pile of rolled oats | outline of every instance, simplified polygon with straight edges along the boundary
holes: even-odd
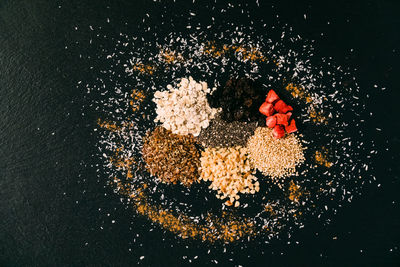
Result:
[[[181,79],[176,88],[171,85],[167,86],[168,91],[156,91],[153,100],[157,105],[156,110],[157,116],[154,122],[161,122],[163,127],[175,134],[179,134],[184,135],[191,134],[194,136],[198,136],[202,128],[208,127],[210,120],[214,118],[218,111],[218,109],[212,108],[209,105],[206,96],[211,91],[206,82],[196,82],[191,76],[189,79],[185,78]]]

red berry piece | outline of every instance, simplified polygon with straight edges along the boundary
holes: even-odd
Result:
[[[297,131],[297,129],[296,124],[294,119],[290,120],[290,121],[289,125],[285,126],[285,129],[287,133],[292,133]]]
[[[276,116],[269,116],[268,118],[267,116],[266,123],[267,127],[271,128],[275,127],[275,126],[277,122]]]
[[[288,125],[288,121],[289,117],[288,118],[287,114],[282,114],[278,113],[278,114],[273,115],[276,116],[277,120],[277,124],[286,126]]]
[[[274,108],[272,104],[264,102],[260,107],[259,109],[260,113],[261,113],[267,116],[271,116],[274,112]]]
[[[280,125],[277,125],[273,128],[272,132],[273,136],[278,139],[281,138],[285,136],[285,132],[284,128]]]
[[[276,111],[282,114],[284,114],[288,112],[289,111],[293,111],[293,108],[285,103],[283,100],[279,100],[276,104],[275,102],[274,108]]]
[[[266,100],[266,102],[271,103],[271,104],[280,99],[279,97],[274,90],[270,90],[267,95]]]

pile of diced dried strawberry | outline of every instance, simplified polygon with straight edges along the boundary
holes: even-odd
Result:
[[[263,114],[267,116],[266,120],[266,124],[269,128],[273,128],[273,136],[276,138],[281,138],[285,136],[285,132],[290,133],[297,131],[297,126],[296,128],[295,120],[291,117],[292,113],[289,111],[293,111],[292,107],[281,100],[274,90],[270,90],[267,95],[265,102],[260,106],[259,111]]]

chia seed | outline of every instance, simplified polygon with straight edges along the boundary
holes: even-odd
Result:
[[[241,122],[239,121],[227,122],[222,119],[220,115],[217,115],[217,117],[211,121],[209,127],[203,129],[197,139],[198,142],[205,147],[227,147],[242,146],[246,146],[247,141],[254,133],[255,129],[259,126],[259,122]]]

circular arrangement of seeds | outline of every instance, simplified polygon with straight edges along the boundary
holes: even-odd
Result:
[[[121,33],[113,37],[98,35],[97,45],[112,40],[113,46],[99,55],[107,69],[92,72],[98,75],[97,79],[82,83],[92,101],[89,108],[99,113],[96,130],[98,141],[99,156],[103,161],[101,172],[109,177],[109,185],[141,216],[146,216],[153,225],[167,230],[182,238],[191,238],[211,242],[246,242],[251,239],[267,240],[282,236],[289,236],[293,230],[304,227],[309,217],[318,217],[322,223],[328,223],[342,203],[351,201],[360,191],[364,183],[370,183],[368,154],[376,153],[371,142],[364,141],[361,115],[365,107],[356,99],[360,89],[350,71],[335,65],[331,59],[319,58],[313,54],[314,47],[294,32],[292,28],[282,25],[279,29],[263,24],[248,26],[233,24],[223,31],[205,31],[203,26],[192,28],[186,34],[169,28],[169,34],[160,36],[156,33],[167,29],[146,20],[140,37]],[[149,30],[153,33],[149,39],[145,37]]]

